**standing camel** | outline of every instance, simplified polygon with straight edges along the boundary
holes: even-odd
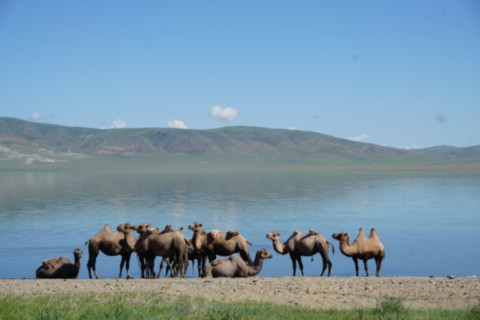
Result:
[[[216,255],[225,256],[229,256],[238,252],[243,260],[253,265],[249,251],[249,243],[238,231],[230,230],[232,231],[223,232],[216,230],[204,231],[201,223],[191,223],[188,228],[193,231],[192,243],[194,248],[202,257],[202,270],[205,265],[206,257],[211,262],[216,259]]]
[[[376,276],[380,277],[381,265],[385,255],[384,245],[380,241],[375,229],[376,228],[372,228],[369,236],[367,239],[365,236],[362,228],[360,228],[359,233],[355,241],[350,246],[349,241],[349,237],[346,232],[336,233],[331,236],[340,242],[340,250],[344,255],[353,259],[355,266],[356,276],[359,276],[358,258],[359,259],[363,260],[367,278],[369,275],[367,261],[370,259],[375,259],[376,265]]]
[[[261,271],[263,264],[263,260],[272,258],[272,254],[268,253],[265,249],[261,249],[257,251],[253,265],[245,262],[242,258],[237,255],[233,255],[227,258],[223,259],[217,259],[212,261],[211,265],[204,267],[204,271],[202,277],[248,277],[257,275]]]
[[[74,256],[74,263],[73,265],[67,257],[61,257],[47,260],[43,261],[41,266],[36,270],[36,278],[54,278],[69,279],[73,279],[77,278],[80,268],[80,259],[83,253],[81,249],[77,249],[73,252]]]
[[[169,262],[171,258],[175,262],[172,268],[172,276],[177,275],[186,276],[186,271],[188,267],[187,244],[188,239],[181,233],[181,229],[178,230],[168,231],[148,230],[144,233],[142,235],[135,245],[135,250],[139,257],[144,257],[146,261],[146,268],[150,277],[155,277],[154,266],[154,260],[156,256],[160,256],[163,258],[161,266],[165,262]],[[161,270],[160,268],[159,276],[160,276]]]
[[[302,276],[304,276],[303,265],[301,258],[303,256],[312,256],[319,252],[323,261],[322,273],[319,276],[323,276],[328,266],[328,276],[330,276],[332,264],[329,257],[329,247],[332,246],[332,254],[334,254],[334,246],[316,231],[310,230],[308,234],[304,235],[301,231],[295,230],[288,240],[282,244],[280,238],[280,233],[276,232],[270,233],[265,236],[272,241],[273,247],[276,252],[283,255],[289,254],[292,262],[293,276],[296,276],[296,263],[298,262]]]
[[[133,230],[130,224],[122,224],[117,227],[118,232],[112,232],[108,224],[106,224],[98,233],[87,241],[89,253],[89,259],[87,265],[89,276],[89,278],[92,278],[91,271],[92,269],[97,280],[99,277],[96,271],[96,259],[100,251],[109,256],[114,256],[121,255],[121,259],[119,275],[118,277],[121,278],[124,265],[125,265],[127,275],[127,279],[131,278],[129,272],[130,258],[135,246],[136,240],[133,235]]]

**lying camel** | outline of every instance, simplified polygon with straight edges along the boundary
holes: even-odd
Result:
[[[109,256],[114,256],[121,255],[121,259],[119,275],[118,277],[121,278],[124,265],[125,265],[127,275],[127,279],[130,278],[129,268],[130,262],[130,258],[135,246],[136,240],[133,235],[133,230],[130,224],[122,224],[117,227],[118,232],[112,232],[108,224],[106,224],[98,233],[87,241],[89,253],[89,259],[87,265],[89,277],[92,278],[91,272],[92,268],[96,278],[98,279],[99,277],[96,271],[96,259],[100,251]]]
[[[205,265],[206,257],[211,262],[216,259],[216,255],[225,256],[229,256],[238,252],[243,260],[253,265],[249,251],[249,242],[237,231],[231,231],[223,232],[216,230],[204,231],[201,223],[191,223],[188,228],[193,231],[192,243],[194,248],[202,257],[202,270]]]
[[[168,225],[165,230],[161,232],[157,230],[148,230],[143,233],[135,245],[135,250],[139,258],[144,257],[146,262],[145,266],[150,277],[155,277],[154,266],[154,260],[156,256],[160,256],[163,258],[162,263],[167,262],[171,259],[174,261],[174,265],[169,267],[173,270],[172,275],[180,275],[185,277],[188,266],[187,247],[187,239],[181,232],[182,228],[178,230],[170,229]],[[160,268],[159,276],[160,276],[161,270]]]
[[[210,266],[205,266],[203,272],[202,277],[248,277],[257,275],[261,271],[263,264],[263,260],[272,258],[272,254],[268,253],[265,249],[262,249],[257,251],[253,265],[245,262],[242,258],[237,255],[233,255],[227,258],[223,259],[217,259],[213,261]]]
[[[329,257],[329,246],[332,246],[332,254],[334,254],[334,246],[316,231],[310,230],[308,234],[304,235],[301,231],[295,230],[294,232],[286,242],[281,243],[280,238],[280,233],[276,232],[267,234],[266,237],[271,240],[275,251],[280,254],[284,255],[288,253],[292,261],[293,275],[294,277],[296,274],[296,263],[298,262],[302,276],[304,276],[303,265],[301,258],[303,256],[312,256],[319,252],[323,261],[322,271],[320,275],[322,277],[328,266],[328,276],[330,276],[332,264]]]
[[[53,278],[74,279],[78,276],[80,268],[80,259],[83,253],[81,249],[77,249],[73,252],[74,256],[74,264],[66,257],[62,257],[46,260],[43,261],[41,266],[36,270],[36,278]]]
[[[367,239],[365,236],[362,228],[360,228],[359,233],[355,241],[350,246],[349,241],[349,235],[345,232],[332,234],[333,238],[340,241],[340,250],[344,255],[353,259],[355,266],[356,276],[359,276],[358,258],[359,259],[363,260],[366,276],[369,276],[367,261],[374,258],[376,262],[376,277],[380,276],[381,265],[385,255],[384,245],[380,241],[375,229],[373,227],[369,236]]]

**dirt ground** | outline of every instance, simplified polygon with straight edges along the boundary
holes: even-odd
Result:
[[[383,297],[397,297],[403,299],[405,306],[415,308],[466,309],[480,305],[480,277],[471,277],[450,279],[444,278],[406,277],[377,278],[373,277],[334,277],[330,278],[310,277],[256,277],[252,278],[231,279],[227,278],[166,279],[146,280],[142,279],[58,280],[16,279],[0,280],[0,295],[36,295],[70,293],[137,292],[154,293],[171,297],[185,296],[200,297],[210,300],[225,301],[237,301],[248,300],[270,302],[285,305],[292,305],[319,308],[351,308],[374,307]]]

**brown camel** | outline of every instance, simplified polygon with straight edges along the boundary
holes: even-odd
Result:
[[[170,229],[168,225],[165,230],[161,232],[157,230],[146,230],[140,237],[135,245],[135,250],[138,256],[145,258],[145,266],[150,277],[155,277],[154,268],[154,260],[156,256],[160,256],[163,258],[162,263],[167,262],[171,259],[174,261],[173,268],[171,265],[172,276],[179,275],[186,277],[186,271],[188,267],[187,246],[187,239],[181,232],[182,228],[176,230]],[[160,268],[159,276],[160,276],[161,270]]]
[[[249,243],[238,231],[230,230],[232,231],[223,232],[216,230],[204,231],[201,223],[191,223],[188,228],[193,231],[192,243],[195,250],[199,253],[202,258],[202,270],[205,265],[206,257],[211,262],[216,259],[216,255],[225,256],[229,256],[238,252],[244,261],[248,262],[249,264],[253,264],[249,251]]]
[[[106,224],[98,233],[87,241],[89,253],[89,259],[87,265],[89,276],[92,279],[91,271],[92,269],[97,280],[99,277],[96,271],[96,259],[100,251],[109,256],[114,256],[121,255],[121,261],[120,265],[119,278],[122,278],[122,270],[125,264],[127,279],[130,278],[129,268],[131,255],[133,251],[136,241],[133,235],[133,230],[130,224],[122,224],[117,227],[118,232],[112,232],[108,224]]]
[[[212,261],[211,265],[204,267],[204,271],[202,277],[248,277],[257,275],[261,271],[263,264],[263,260],[272,258],[272,254],[268,253],[266,249],[261,249],[257,251],[253,265],[246,262],[238,255],[233,255],[227,258],[223,259],[217,259]]]
[[[275,251],[280,254],[284,255],[288,253],[292,261],[293,275],[294,277],[296,274],[296,263],[298,262],[302,276],[304,276],[303,265],[301,257],[304,256],[312,256],[319,252],[323,261],[322,271],[320,275],[322,277],[328,266],[328,276],[330,276],[332,264],[329,257],[329,246],[332,246],[332,254],[334,254],[334,246],[316,231],[310,230],[308,234],[304,235],[301,231],[296,230],[285,243],[281,243],[280,238],[280,233],[276,232],[267,234],[265,237],[271,240]]]
[[[36,278],[53,278],[74,279],[78,276],[80,268],[80,259],[83,253],[81,249],[76,249],[73,253],[75,262],[72,264],[70,260],[66,257],[62,257],[46,260],[43,261],[41,266],[36,270]]]
[[[376,228],[372,228],[369,237],[365,237],[362,227],[360,228],[359,233],[355,241],[350,246],[349,241],[349,237],[346,232],[336,233],[332,235],[333,238],[340,241],[340,250],[344,255],[353,259],[355,266],[356,276],[359,276],[358,258],[359,259],[363,260],[366,276],[369,276],[367,261],[370,259],[375,259],[376,263],[376,276],[380,277],[381,265],[385,255],[384,245],[380,241],[375,229]]]

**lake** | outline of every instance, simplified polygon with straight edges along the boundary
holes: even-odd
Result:
[[[0,256],[0,278],[34,278],[36,269],[44,259],[67,255],[73,261],[72,252],[77,247],[84,251],[79,278],[87,278],[88,249],[85,242],[107,223],[114,231],[119,223],[137,224],[147,222],[162,228],[169,223],[175,228],[183,226],[185,235],[191,238],[192,232],[186,228],[191,222],[202,222],[205,229],[238,230],[252,243],[251,252],[252,258],[258,248],[265,248],[275,256],[266,262],[259,276],[290,276],[292,272],[290,258],[274,252],[271,241],[265,238],[266,232],[279,231],[284,241],[297,229],[307,233],[310,229],[318,231],[335,245],[335,255],[330,254],[333,265],[332,276],[351,276],[355,274],[353,260],[342,255],[332,233],[346,231],[353,242],[360,226],[365,229],[367,236],[371,227],[375,227],[387,250],[382,269],[382,276],[461,276],[480,275],[480,174],[472,172],[459,174],[414,172],[378,173],[347,172],[285,173],[206,173],[174,174],[138,173],[127,174],[32,172],[0,172],[0,221],[2,225]],[[107,257],[100,253],[97,263],[97,271],[102,278],[114,278],[118,275],[120,257]],[[321,256],[315,255],[312,262],[310,257],[303,258],[306,276],[318,276],[321,270]],[[139,277],[139,268],[136,259],[132,255],[131,271],[132,277]],[[369,260],[369,273],[374,274],[374,262]],[[188,277],[197,276],[189,269]],[[360,274],[364,275],[363,267],[360,263]]]

